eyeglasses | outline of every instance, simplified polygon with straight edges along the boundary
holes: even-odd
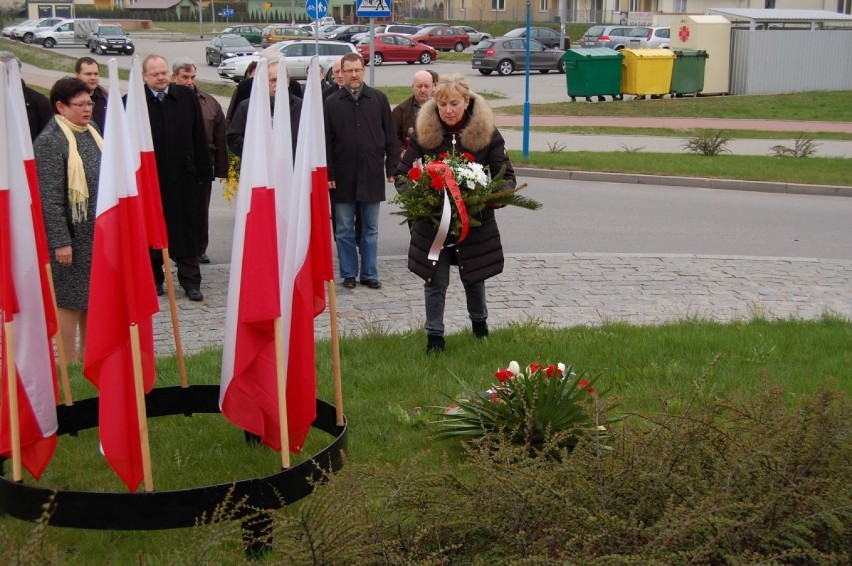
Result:
[[[69,106],[73,106],[79,109],[87,108],[94,108],[96,104],[92,101],[88,101],[88,102],[77,103],[73,103],[69,104]]]
[[[364,68],[360,68],[352,69],[348,69],[341,71],[345,74],[356,74],[364,72]]]

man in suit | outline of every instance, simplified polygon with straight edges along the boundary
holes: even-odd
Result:
[[[48,98],[42,94],[27,86],[22,78],[22,86],[28,121],[30,132],[31,140],[35,140],[44,127],[48,124],[54,115]],[[13,53],[6,51],[0,51],[0,64],[10,65],[13,64],[20,66],[20,62]]]
[[[162,202],[169,241],[170,254],[177,264],[178,281],[190,301],[203,301],[203,295],[200,289],[201,279],[198,257],[204,195],[199,183],[213,180],[213,171],[204,126],[204,119],[197,95],[187,87],[169,83],[171,75],[167,61],[161,56],[152,53],[144,59],[142,69]],[[158,294],[162,294],[165,277],[161,253],[152,251],[151,260]]]

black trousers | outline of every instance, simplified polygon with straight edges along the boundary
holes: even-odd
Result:
[[[198,183],[199,189],[202,193],[203,204],[201,228],[199,236],[199,253],[206,253],[209,241],[209,209],[212,191],[212,181],[208,181]]]
[[[181,287],[185,290],[196,289],[200,290],[201,276],[197,255],[193,255],[188,257],[174,257],[170,258],[177,264],[178,280]],[[161,250],[149,249],[152,268],[154,278],[156,286],[162,286],[165,280],[165,276],[163,268],[163,258]]]

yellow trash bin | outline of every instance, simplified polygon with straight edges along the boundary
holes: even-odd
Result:
[[[669,93],[674,63],[676,56],[673,52],[667,49],[641,49],[624,49],[620,52],[625,56],[622,62],[623,70],[621,78],[621,93],[626,94],[631,94],[639,96],[650,95],[660,95]]]

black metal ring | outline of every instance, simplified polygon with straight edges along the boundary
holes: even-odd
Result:
[[[111,493],[55,490],[16,482],[0,475],[0,512],[22,520],[34,522],[46,517],[47,524],[54,526],[108,530],[153,530],[192,527],[203,519],[240,520],[257,513],[280,508],[309,495],[325,473],[338,471],[343,465],[347,424],[337,427],[335,406],[317,398],[317,416],[312,426],[333,436],[335,440],[321,451],[297,465],[269,476],[180,490],[133,493]],[[218,413],[219,385],[194,385],[187,388],[175,387],[155,388],[145,397],[148,418],[173,415],[200,413]],[[98,398],[90,398],[57,407],[60,435],[98,427]],[[231,513],[216,514],[217,507],[227,500],[240,503]],[[0,471],[4,462],[0,461]]]

